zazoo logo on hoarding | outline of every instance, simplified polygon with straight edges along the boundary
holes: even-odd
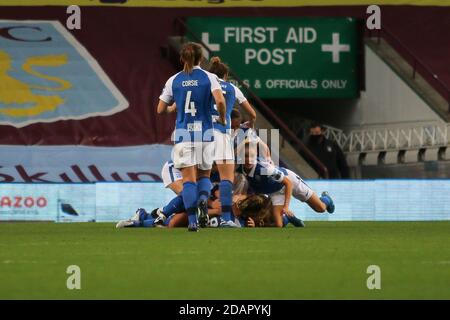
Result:
[[[359,95],[358,78],[358,36],[357,21],[352,18],[255,18],[248,17],[230,18],[220,18],[190,17],[186,20],[189,28],[211,50],[213,55],[219,55],[248,86],[263,98],[355,98]],[[205,50],[204,55],[209,58],[209,53]],[[197,39],[189,35],[193,41]]]
[[[128,108],[128,103],[97,62],[81,44],[57,21],[22,21],[0,20],[0,125],[9,125],[20,127],[39,122],[52,122],[60,120],[83,119],[95,116],[104,116],[113,114]]]

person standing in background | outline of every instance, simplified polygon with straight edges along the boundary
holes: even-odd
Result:
[[[326,128],[319,123],[315,122],[310,125],[309,138],[307,144],[307,146],[314,155],[327,167],[330,179],[346,179],[350,178],[349,170],[344,153],[337,143],[326,138],[324,134]]]

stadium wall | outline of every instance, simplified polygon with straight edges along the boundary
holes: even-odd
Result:
[[[290,119],[291,127],[298,127],[297,122],[301,122],[304,118],[311,119],[319,119],[326,124],[346,130],[392,126],[410,126],[417,123],[424,124],[444,123],[440,117],[397,73],[370,48],[366,44],[365,49],[365,82],[366,90],[362,91],[359,99],[340,99],[298,100],[277,101],[272,103],[281,114],[284,119]]]
[[[199,8],[203,7],[212,8],[237,7],[283,7],[320,6],[328,6],[333,5],[337,6],[352,5],[369,5],[373,4],[384,5],[404,5],[427,6],[435,5],[436,6],[446,6],[450,5],[450,1],[446,0],[423,0],[419,1],[409,0],[380,0],[375,2],[362,0],[304,0],[300,1],[296,0],[225,0],[218,1],[210,0],[199,0],[195,1],[189,0],[119,0],[111,0],[107,1],[103,0],[0,0],[0,5],[7,6],[66,6],[70,5],[93,6],[155,7],[166,7],[170,8],[183,7],[190,7]]]
[[[16,183],[14,184],[0,184],[0,221],[44,221],[67,222],[112,222],[130,217],[138,207],[142,207],[148,210],[163,206],[175,195],[160,183],[114,183],[68,184],[32,184]],[[324,221],[417,221],[450,220],[450,203],[442,200],[442,194],[450,193],[450,180],[362,180],[358,181],[312,180],[306,182],[316,191],[326,190],[333,196],[336,206],[335,214],[316,214],[304,204],[294,199],[291,203],[291,207],[297,216],[307,221],[317,220]]]
[[[0,146],[0,182],[51,183],[64,182],[68,183],[113,182],[135,182],[162,181],[160,175],[161,169],[166,161],[171,159],[172,145],[152,144],[148,145],[117,147],[67,146]]]
[[[283,8],[221,8],[220,12],[213,8],[141,8],[87,7],[82,9],[82,30],[68,31],[89,53],[98,63],[129,104],[128,108],[111,115],[85,117],[79,120],[65,120],[46,123],[39,121],[21,128],[10,125],[0,125],[0,145],[71,145],[124,146],[157,143],[167,143],[173,127],[174,117],[157,117],[153,106],[167,78],[176,71],[169,61],[161,58],[160,47],[167,45],[168,36],[176,34],[173,21],[177,18],[191,16],[213,16],[234,17],[238,16],[305,17],[336,17],[349,16],[363,19],[367,17],[365,6],[313,7]],[[438,36],[439,32],[429,32],[435,30],[448,30],[447,24],[450,7],[384,6],[382,10],[383,14],[383,26],[400,39],[406,38],[405,46],[418,50],[418,58],[426,62],[435,74],[444,82],[448,79],[447,60],[449,47],[444,37]],[[7,6],[1,8],[0,16],[1,20],[57,20],[64,26],[68,16],[64,7],[13,7]],[[419,27],[413,28],[407,24],[402,21],[416,21]],[[13,58],[26,57],[34,52],[16,54]],[[9,1],[0,4],[18,4]],[[433,48],[433,50],[419,50],[424,48]],[[50,46],[49,53],[55,54]],[[340,107],[336,112],[343,113]],[[431,55],[430,51],[437,54]]]
[[[443,123],[441,119],[403,79],[388,66],[373,50],[366,46],[365,55],[366,67],[366,90],[362,92],[359,102],[353,109],[346,120],[341,125],[341,127],[352,129],[360,128],[362,126],[380,126],[410,124],[416,122],[436,122]]]

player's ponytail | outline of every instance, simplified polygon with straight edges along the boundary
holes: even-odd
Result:
[[[210,59],[209,70],[209,72],[216,74],[219,78],[223,79],[228,76],[229,71],[229,67],[224,63],[223,63],[219,57],[215,56]]]
[[[194,67],[195,66],[199,64],[202,58],[202,49],[200,45],[196,43],[191,42],[184,44],[180,52],[180,59],[184,66],[183,67],[183,71],[188,74],[191,73]]]

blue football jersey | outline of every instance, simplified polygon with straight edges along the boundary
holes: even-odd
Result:
[[[285,176],[288,174],[285,168],[277,167],[261,158],[258,158],[256,163],[253,167],[250,172],[246,173],[242,164],[238,169],[239,172],[244,174],[248,181],[251,188],[255,193],[268,194],[274,193],[282,189],[285,186],[282,182]]]
[[[247,100],[244,96],[240,89],[231,83],[220,79],[219,80],[226,102],[226,122],[227,122],[225,126],[217,121],[219,118],[219,113],[216,105],[213,100],[213,117],[212,115],[214,129],[219,131],[223,133],[231,133],[231,113],[234,107],[236,100],[240,104]]]
[[[213,131],[212,115],[214,99],[211,92],[221,88],[217,76],[202,69],[196,65],[190,75],[184,72],[180,72],[171,77],[167,82],[159,99],[169,104],[176,102],[177,112],[175,136],[175,143],[193,141],[199,142],[204,141],[212,141]]]

